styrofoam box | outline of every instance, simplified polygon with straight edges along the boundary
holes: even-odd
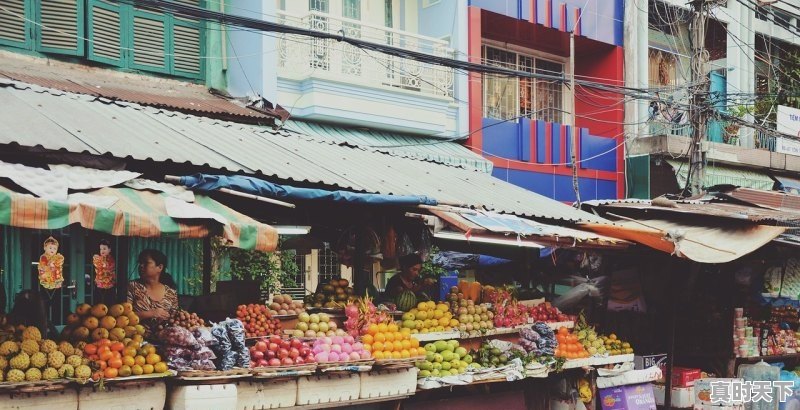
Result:
[[[676,387],[672,389],[671,404],[673,408],[692,408],[694,405],[694,391],[693,387],[683,388]],[[653,384],[653,390],[657,405],[664,406],[665,394],[666,389],[664,385],[657,384]]]
[[[76,390],[68,388],[60,391],[56,391],[36,393],[8,394],[0,394],[0,409],[4,410],[39,409],[54,409],[65,410],[78,409],[78,394]]]
[[[417,374],[419,370],[415,367],[401,369],[390,369],[370,372],[361,374],[360,383],[360,398],[364,399],[400,395],[411,394],[416,391]]]
[[[306,376],[298,379],[297,398],[297,405],[328,403],[340,402],[358,399],[360,394],[360,376],[357,372],[347,374],[336,374],[316,376]]]
[[[166,384],[162,381],[155,381],[122,387],[113,385],[115,383],[109,383],[105,385],[105,389],[101,390],[93,387],[81,387],[78,397],[78,408],[81,410],[105,410],[109,409],[120,410],[140,410],[163,409],[166,401]]]
[[[170,393],[168,399],[168,407],[173,410],[181,410],[185,409],[198,410],[202,409],[217,410],[235,410],[237,407],[237,386],[234,384],[219,384],[217,385],[194,385],[174,386],[170,389]]]
[[[297,401],[297,387],[298,383],[296,379],[291,380],[263,381],[244,381],[237,383],[237,408],[241,410],[253,410],[272,409],[295,406]]]

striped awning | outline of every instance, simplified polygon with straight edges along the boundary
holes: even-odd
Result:
[[[210,235],[220,235],[230,246],[249,250],[272,251],[277,247],[278,234],[275,228],[257,221],[230,208],[206,196],[195,195],[195,203],[186,203],[161,192],[143,191],[127,188],[103,188],[72,197],[65,202],[39,198],[0,187],[0,225],[34,229],[59,229],[74,224],[79,224],[84,228],[106,233],[115,236],[144,237],[204,238]],[[175,208],[175,201],[179,201],[181,207]]]

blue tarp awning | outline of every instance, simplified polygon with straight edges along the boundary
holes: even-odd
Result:
[[[322,200],[338,202],[360,203],[378,205],[437,205],[436,199],[422,195],[392,195],[361,193],[340,190],[334,191],[318,189],[302,188],[285,185],[276,184],[263,180],[251,177],[238,175],[232,176],[197,174],[190,176],[184,176],[180,178],[180,183],[191,189],[207,192],[226,188],[241,192],[272,198],[303,200]]]

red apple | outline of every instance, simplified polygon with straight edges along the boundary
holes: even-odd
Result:
[[[291,346],[289,342],[287,341],[281,341],[279,344],[279,345],[281,349],[286,349],[288,350]]]
[[[270,342],[268,346],[268,350],[270,351],[277,352],[279,348],[279,345],[275,343]]]
[[[304,346],[305,347],[301,347],[299,351],[301,357],[307,357],[311,351],[309,348]]]
[[[269,365],[269,362],[266,360],[261,359],[257,364],[258,367],[265,367]]]
[[[277,353],[274,351],[269,350],[265,353],[265,357],[267,360],[272,359],[277,357]]]
[[[259,351],[260,352],[264,352],[267,350],[268,346],[264,341],[260,341],[255,344],[255,350]]]
[[[281,362],[282,365],[293,365],[294,363],[294,361],[290,358],[287,357],[287,358],[282,359]]]
[[[270,367],[271,366],[280,366],[282,361],[276,358],[272,358],[274,359],[270,359],[268,363]]]
[[[282,341],[281,340],[280,336],[276,335],[272,335],[269,339],[269,342],[272,343],[278,344]]]
[[[265,357],[264,354],[264,352],[260,351],[255,351],[251,353],[251,358],[256,361],[261,360]]]
[[[295,364],[301,365],[299,364],[305,364],[305,362],[303,358],[299,357],[295,359]]]
[[[289,356],[291,359],[295,359],[299,357],[300,355],[300,353],[298,349],[293,347],[289,350]]]
[[[283,348],[278,351],[277,357],[281,359],[288,358],[289,354],[289,352],[287,349],[283,349]]]
[[[302,345],[302,343],[299,339],[293,338],[292,340],[291,338],[290,346],[293,348],[299,349]]]

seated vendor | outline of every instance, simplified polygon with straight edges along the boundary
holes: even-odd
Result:
[[[426,289],[419,277],[422,266],[422,258],[417,254],[409,254],[399,258],[400,272],[389,279],[386,285],[384,300],[394,300],[398,295],[407,290],[418,294]]]
[[[150,330],[158,321],[167,320],[174,311],[178,309],[178,299],[174,282],[171,277],[166,271],[166,256],[158,250],[146,249],[139,254],[138,260],[139,278],[129,283],[127,300],[132,304],[134,312],[138,315],[144,327]]]

